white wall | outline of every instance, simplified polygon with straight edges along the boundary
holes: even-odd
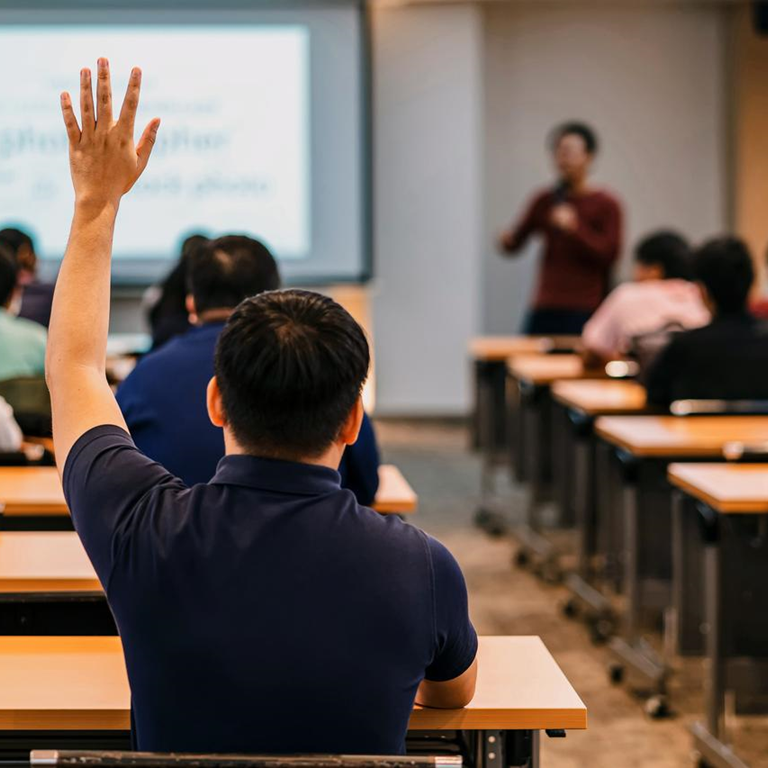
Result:
[[[481,11],[474,6],[383,8],[374,13],[374,167],[376,283],[373,308],[377,377],[377,414],[405,414],[456,413],[465,411],[469,400],[466,343],[479,326],[480,276],[482,233],[482,144]]]
[[[695,239],[718,231],[726,225],[727,170],[725,9],[714,4],[547,2],[512,2],[485,6],[485,200],[483,329],[489,333],[512,332],[519,327],[535,274],[534,245],[520,261],[502,261],[493,249],[491,235],[510,221],[532,190],[551,177],[543,140],[552,125],[569,118],[582,118],[595,125],[604,142],[595,181],[620,193],[628,215],[625,253],[638,236],[653,228],[673,225]]]

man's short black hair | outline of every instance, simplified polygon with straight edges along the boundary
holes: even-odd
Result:
[[[585,123],[577,121],[569,121],[555,127],[550,134],[550,146],[552,150],[556,149],[559,143],[565,136],[574,135],[581,137],[583,139],[587,153],[591,155],[595,155],[599,148],[598,138],[595,130]]]
[[[4,244],[0,242],[0,307],[5,307],[9,302],[17,284],[18,274],[18,266],[15,256],[10,249]]]
[[[360,394],[368,373],[370,358],[368,342],[362,329],[346,310],[330,298],[313,292],[295,289],[263,293],[242,302],[233,313],[219,339],[215,363],[215,371],[228,424],[240,444],[253,455],[286,460],[299,460],[318,457],[336,440]]]
[[[755,278],[754,264],[747,246],[740,238],[729,236],[709,240],[694,253],[693,268],[695,279],[704,285],[715,305],[717,314],[742,312],[747,309],[749,294]]]
[[[0,242],[8,247],[12,252],[15,257],[22,246],[26,246],[32,255],[36,252],[34,241],[30,234],[21,229],[12,227],[8,227],[0,230]]]
[[[659,266],[663,269],[665,279],[691,279],[691,252],[689,244],[684,237],[673,231],[659,231],[647,236],[638,243],[635,250],[635,261],[648,266]]]
[[[229,235],[212,240],[203,239],[186,256],[188,289],[194,299],[197,314],[214,309],[233,309],[244,299],[262,292],[279,288],[280,282],[278,267],[269,249],[259,241],[243,235]]]

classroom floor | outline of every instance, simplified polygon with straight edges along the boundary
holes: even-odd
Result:
[[[514,544],[508,539],[493,540],[472,526],[472,518],[479,499],[479,459],[468,450],[468,432],[462,425],[450,422],[384,421],[376,423],[384,460],[398,464],[419,495],[420,509],[412,521],[439,539],[454,553],[463,568],[469,588],[472,618],[480,634],[539,634],[589,708],[589,730],[569,733],[565,740],[542,740],[542,765],[546,768],[634,768],[640,766],[671,768],[695,765],[688,727],[703,711],[701,660],[688,660],[671,689],[675,717],[653,721],[644,714],[641,699],[633,697],[625,687],[613,687],[605,674],[611,657],[605,649],[592,644],[582,623],[564,618],[559,610],[568,593],[560,587],[549,586],[511,565]],[[740,719],[732,737],[739,754],[751,767],[768,766],[768,718]],[[511,486],[501,470],[496,495],[512,519],[523,511],[525,492]]]

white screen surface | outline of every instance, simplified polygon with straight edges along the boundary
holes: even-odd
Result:
[[[131,66],[142,66],[144,77],[136,134],[155,115],[163,121],[148,171],[122,203],[115,239],[114,268],[115,278],[150,282],[166,271],[177,257],[180,237],[194,230],[213,235],[241,231],[264,240],[279,259],[286,282],[360,278],[366,271],[359,19],[352,7],[307,11],[265,11],[217,14],[215,24],[192,12],[172,25],[160,14],[143,13],[147,21],[131,23],[102,12],[99,23],[78,24],[76,12],[61,23],[0,22],[0,67],[18,74],[0,83],[0,225],[17,224],[33,231],[42,258],[55,265],[65,249],[73,198],[67,165],[66,141],[59,109],[59,92],[69,90],[77,103],[78,76],[81,66],[94,66],[99,55],[110,58],[115,102],[121,101]]]

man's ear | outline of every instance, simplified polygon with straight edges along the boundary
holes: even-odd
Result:
[[[186,309],[189,316],[189,322],[194,325],[198,322],[198,318],[194,299],[193,295],[188,293],[185,300]]]
[[[346,445],[352,445],[357,441],[363,420],[364,410],[362,397],[359,397],[350,412],[340,434],[340,440]]]
[[[213,425],[220,428],[224,427],[226,420],[220,390],[215,376],[210,379],[207,388],[207,407],[209,418]]]

